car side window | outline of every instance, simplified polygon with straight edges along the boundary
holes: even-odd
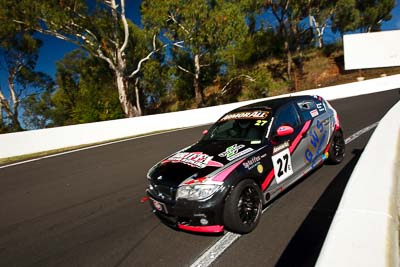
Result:
[[[282,125],[289,125],[295,128],[300,125],[300,120],[299,115],[295,107],[291,104],[282,108],[276,116],[274,124],[275,124],[275,127],[278,127]]]

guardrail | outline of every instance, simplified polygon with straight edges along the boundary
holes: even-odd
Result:
[[[108,141],[157,131],[202,125],[212,123],[225,113],[237,107],[265,99],[256,99],[258,100],[247,101],[230,104],[184,111],[153,115],[109,121],[68,126],[46,129],[4,134],[0,135],[0,159],[29,154],[71,147]],[[320,95],[328,100],[347,97],[400,88],[400,74],[391,76],[335,86],[298,92],[291,95],[314,94]]]
[[[358,162],[348,182],[340,203],[333,220],[317,262],[316,266],[348,267],[359,266],[399,266],[399,209],[400,149],[400,101],[383,118],[374,132]]]

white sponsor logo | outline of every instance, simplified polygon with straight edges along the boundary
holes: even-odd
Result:
[[[267,117],[269,113],[270,112],[264,111],[253,111],[249,112],[241,112],[228,114],[223,117],[220,121],[230,120],[239,119],[263,119]]]
[[[226,149],[225,151],[217,155],[220,157],[226,157],[228,161],[231,161],[244,155],[252,151],[254,150],[251,148],[246,148],[245,150],[239,151],[241,149],[245,147],[245,145],[241,144],[242,145],[234,144]]]

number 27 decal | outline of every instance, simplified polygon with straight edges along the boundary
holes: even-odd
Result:
[[[255,124],[253,125],[258,126],[264,126],[267,122],[267,120],[257,120]]]
[[[274,168],[275,176],[277,183],[280,183],[286,179],[291,175],[293,174],[292,164],[289,150],[288,148],[272,156],[272,159]]]

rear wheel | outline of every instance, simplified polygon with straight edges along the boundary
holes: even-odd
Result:
[[[233,232],[243,234],[251,232],[257,225],[260,219],[261,214],[262,210],[262,195],[261,191],[259,187],[253,180],[248,179],[242,181],[235,187],[230,195],[226,200],[224,211],[224,223],[227,229]]]
[[[334,133],[330,145],[328,160],[329,163],[336,164],[340,163],[343,159],[345,154],[345,143],[342,131],[339,130]]]

